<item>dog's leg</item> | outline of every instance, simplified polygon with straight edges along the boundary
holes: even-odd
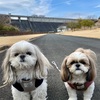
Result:
[[[47,83],[45,79],[42,84],[37,88],[35,88],[37,89],[31,92],[32,98],[32,100],[47,100],[47,96],[46,98],[47,94]]]
[[[95,86],[94,81],[88,88],[85,92],[84,90],[84,100],[91,100],[94,90]]]
[[[76,90],[72,89],[68,84],[69,83],[65,82],[65,86],[66,86],[68,92],[69,98],[68,100],[77,100],[77,97]]]
[[[30,95],[29,94],[25,92],[21,92],[17,90],[17,89],[12,86],[11,90],[12,88],[12,92],[13,100],[30,100]]]

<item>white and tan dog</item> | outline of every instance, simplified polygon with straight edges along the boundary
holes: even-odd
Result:
[[[65,58],[62,63],[61,68],[61,77],[64,82],[68,92],[69,98],[68,100],[77,100],[77,97],[76,90],[80,90],[84,91],[84,100],[91,100],[94,90],[95,86],[94,81],[95,76],[96,78],[96,59],[97,61],[96,55],[92,50],[88,49],[79,48],[74,52],[69,55],[70,56],[65,57]]]
[[[3,78],[5,82],[4,83],[4,84],[8,83],[11,84],[12,93],[13,97],[13,100],[46,100],[47,92],[47,69],[51,66],[48,60],[47,59],[36,45],[34,45],[26,41],[21,41],[12,45],[7,51],[5,58],[3,62],[2,67],[4,73],[4,77]]]

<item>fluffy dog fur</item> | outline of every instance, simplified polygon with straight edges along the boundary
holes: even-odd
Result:
[[[68,100],[77,100],[77,97],[76,90],[78,90],[77,88],[72,87],[74,83],[75,85],[76,83],[76,87],[77,85],[80,91],[82,88],[84,92],[84,100],[91,100],[94,90],[95,86],[94,81],[95,76],[96,78],[96,59],[97,61],[96,55],[92,50],[88,49],[79,48],[74,52],[69,55],[70,56],[65,57],[65,58],[62,63],[61,68],[61,77],[64,82],[68,92],[69,98]],[[86,90],[84,90],[82,86],[86,86],[83,84],[86,84],[85,83],[90,85],[84,89]]]
[[[30,79],[30,80],[33,79],[43,79],[43,81],[41,85],[34,90],[29,93],[27,92],[21,92],[16,89],[13,85],[11,85],[12,94],[13,96],[13,100],[30,100],[30,94],[32,99],[33,100],[46,100],[47,92],[47,69],[51,66],[48,60],[47,59],[39,49],[37,46],[30,43],[26,41],[22,41],[18,42],[14,44],[8,49],[4,60],[2,66],[2,70],[3,68],[4,75],[3,79],[5,84],[8,83],[10,84],[14,84],[16,81],[20,83],[22,80],[23,79],[27,79],[25,80]],[[10,67],[13,66],[13,69]],[[15,70],[15,71],[13,70],[14,68]],[[16,70],[16,74],[15,72]]]

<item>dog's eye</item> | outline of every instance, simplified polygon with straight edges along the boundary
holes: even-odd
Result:
[[[15,53],[14,55],[15,57],[19,55],[19,53]]]
[[[27,55],[32,55],[32,53],[30,52],[26,52]]]
[[[73,65],[72,64],[76,63],[76,61],[73,61],[69,64]]]
[[[81,62],[79,63],[86,64],[86,62],[82,60],[83,61],[79,61]]]

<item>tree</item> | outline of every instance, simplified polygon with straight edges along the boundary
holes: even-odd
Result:
[[[6,15],[0,15],[0,30],[2,30],[5,24],[6,25],[9,21],[9,17]]]
[[[91,15],[87,16],[87,19],[94,20],[98,19],[97,18],[97,16],[95,15]]]
[[[88,28],[92,28],[90,27],[94,26],[95,22],[93,20],[89,19],[78,19],[77,22],[69,22],[67,25],[67,27],[71,29],[73,31],[77,29],[81,29],[83,27],[85,28],[83,29]]]
[[[94,26],[95,22],[94,24],[94,21],[91,20],[87,20],[87,27],[92,28],[90,27]]]
[[[6,15],[0,15],[0,30],[7,31],[19,31],[19,29],[18,28],[13,26],[9,24],[10,17]]]
[[[90,28],[95,24],[94,21],[93,21],[89,19],[85,19],[80,21],[81,26],[83,26],[85,28],[86,27]]]
[[[4,25],[8,23],[9,23],[9,16],[5,15],[0,15],[0,25]]]
[[[69,27],[73,32],[76,28],[76,23],[74,22],[69,22],[67,25],[68,29]]]

